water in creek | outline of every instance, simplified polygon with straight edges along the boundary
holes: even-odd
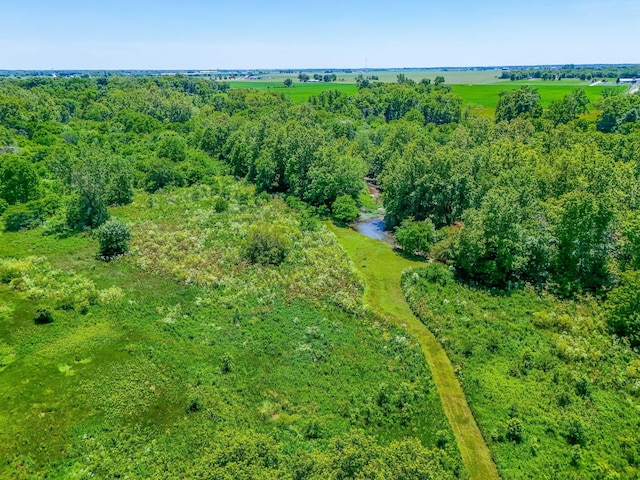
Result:
[[[385,227],[384,216],[380,216],[368,220],[356,222],[353,226],[354,229],[361,234],[371,238],[383,241],[393,245],[395,244],[395,240],[391,232],[385,231]]]

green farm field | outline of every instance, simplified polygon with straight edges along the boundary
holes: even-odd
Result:
[[[485,114],[493,116],[500,97],[500,92],[507,90],[516,90],[524,86],[518,82],[510,82],[497,85],[452,85],[452,90],[462,98],[465,106],[469,105],[478,107]],[[566,95],[570,94],[575,88],[583,88],[591,102],[594,102],[601,98],[603,90],[608,89],[614,89],[618,91],[624,91],[626,87],[620,86],[607,86],[599,85],[591,87],[587,86],[568,85],[544,83],[541,82],[533,87],[539,92],[542,107],[547,107],[552,101],[560,99]]]
[[[591,102],[597,101],[602,95],[604,89],[614,89],[618,91],[624,91],[626,87],[613,84],[589,86],[587,82],[581,82],[571,79],[566,82],[524,81],[498,81],[493,75],[494,84],[485,71],[425,71],[404,73],[408,77],[417,80],[421,78],[435,78],[435,74],[444,76],[446,81],[463,100],[463,105],[473,107],[482,115],[493,116],[501,92],[505,90],[514,90],[520,88],[524,85],[531,85],[538,90],[543,107],[547,107],[551,101],[558,100],[571,92],[576,88],[583,88]],[[232,88],[245,88],[271,91],[281,93],[294,103],[303,103],[308,101],[309,97],[328,90],[338,90],[349,95],[357,93],[357,87],[355,83],[338,82],[326,83],[301,83],[295,80],[292,87],[286,89],[281,82],[273,81],[255,81],[244,80],[229,82]],[[368,75],[378,75],[380,80],[384,82],[395,82],[398,72],[379,72],[371,71]],[[354,75],[347,77],[348,81],[355,79]],[[292,79],[292,74],[287,77]]]
[[[288,99],[295,103],[303,103],[308,101],[309,97],[328,90],[338,90],[347,94],[353,94],[357,92],[357,85],[354,83],[342,83],[338,82],[326,83],[301,83],[295,80],[293,86],[288,88],[284,86],[282,82],[268,81],[235,81],[229,82],[232,88],[246,88],[270,91],[283,94]]]

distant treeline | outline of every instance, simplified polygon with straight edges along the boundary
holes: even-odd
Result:
[[[567,66],[556,68],[538,68],[540,67],[512,70],[504,70],[500,78],[503,79],[509,79],[513,81],[529,79],[556,80],[560,80],[566,78],[578,79],[583,81],[588,80],[616,78],[636,78],[640,77],[640,65],[620,66],[606,65],[608,66],[583,66],[565,65]]]

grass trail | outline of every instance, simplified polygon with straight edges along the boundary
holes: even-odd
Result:
[[[443,404],[443,408],[453,430],[464,463],[472,480],[488,480],[500,478],[489,451],[468,405],[463,391],[455,375],[451,364],[444,350],[430,331],[412,312],[405,300],[400,284],[401,273],[409,267],[423,266],[423,263],[406,259],[394,252],[390,246],[382,242],[368,238],[350,229],[328,226],[335,233],[340,243],[364,277],[366,281],[364,300],[367,306],[392,321],[402,326],[419,341],[425,355]]]

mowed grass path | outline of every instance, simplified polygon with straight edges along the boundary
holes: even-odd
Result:
[[[329,227],[364,277],[366,282],[364,301],[369,308],[403,327],[419,341],[431,371],[441,399],[445,413],[451,425],[464,463],[472,480],[491,480],[500,478],[494,462],[468,405],[463,391],[454,373],[453,368],[444,350],[430,331],[412,312],[403,295],[400,283],[402,272],[410,267],[424,266],[424,263],[406,259],[395,253],[386,243],[368,238],[348,228],[340,228],[330,224]]]

